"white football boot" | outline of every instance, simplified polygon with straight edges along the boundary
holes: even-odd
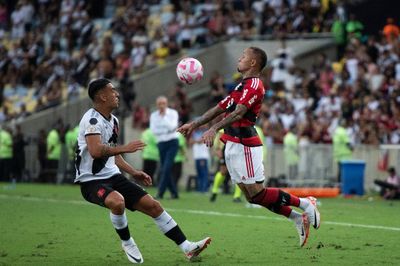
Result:
[[[134,240],[132,244],[124,245],[122,242],[122,247],[125,252],[125,253],[127,256],[129,261],[133,263],[140,264],[144,262],[142,255],[135,242],[134,243]]]
[[[316,229],[318,229],[320,226],[320,212],[318,211],[317,204],[317,199],[313,197],[310,196],[306,198],[308,199],[310,203],[308,207],[306,208],[304,212],[307,214],[310,224]]]
[[[191,247],[188,252],[185,253],[186,258],[190,260],[188,261],[195,261],[198,259],[198,255],[210,244],[212,238],[208,237],[204,239],[197,242],[193,242],[191,243]]]
[[[302,247],[306,244],[309,234],[309,226],[310,224],[308,220],[308,217],[304,212],[300,217],[295,220],[295,225],[299,235],[300,245]]]

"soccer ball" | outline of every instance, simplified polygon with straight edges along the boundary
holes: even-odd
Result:
[[[197,59],[188,57],[187,58],[183,58],[178,64],[176,70],[177,75],[180,80],[184,83],[191,85],[202,79],[203,75],[203,69],[202,65]]]

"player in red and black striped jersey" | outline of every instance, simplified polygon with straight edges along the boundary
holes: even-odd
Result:
[[[300,246],[304,245],[308,237],[310,223],[317,229],[320,224],[320,216],[316,206],[316,198],[299,198],[276,188],[264,188],[263,144],[254,126],[259,115],[265,92],[264,86],[260,75],[267,62],[267,55],[263,50],[257,47],[249,47],[244,50],[238,61],[237,69],[242,75],[242,80],[228,96],[202,115],[199,119],[181,126],[177,131],[187,136],[196,128],[211,121],[224,112],[226,116],[204,133],[202,137],[204,143],[209,147],[213,145],[216,134],[220,129],[225,129],[221,139],[225,144],[225,161],[233,183],[238,184],[249,202],[263,206],[274,212],[285,216],[294,221],[300,238]],[[288,206],[298,207],[305,212],[299,213]]]

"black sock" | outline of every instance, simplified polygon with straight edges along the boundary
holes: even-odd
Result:
[[[131,236],[130,235],[129,229],[127,225],[125,228],[120,229],[116,229],[116,231],[118,234],[120,238],[120,239],[125,241],[129,240]]]
[[[177,224],[176,226],[172,228],[172,229],[165,233],[165,234],[168,238],[172,240],[178,245],[179,245],[185,241],[186,239],[186,237]]]

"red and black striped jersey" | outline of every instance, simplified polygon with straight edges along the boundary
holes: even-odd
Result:
[[[248,109],[242,119],[231,124],[230,130],[226,129],[224,134],[222,135],[221,140],[225,142],[228,140],[231,141],[249,146],[258,146],[263,144],[257,134],[253,136],[248,134],[250,129],[251,133],[253,131],[255,123],[260,113],[261,107],[264,97],[265,91],[263,83],[259,77],[250,77],[242,80],[230,94],[218,103],[220,108],[227,110],[225,116],[234,111],[239,104],[245,105]],[[229,130],[231,132],[237,131],[244,132],[245,133],[229,134]]]

